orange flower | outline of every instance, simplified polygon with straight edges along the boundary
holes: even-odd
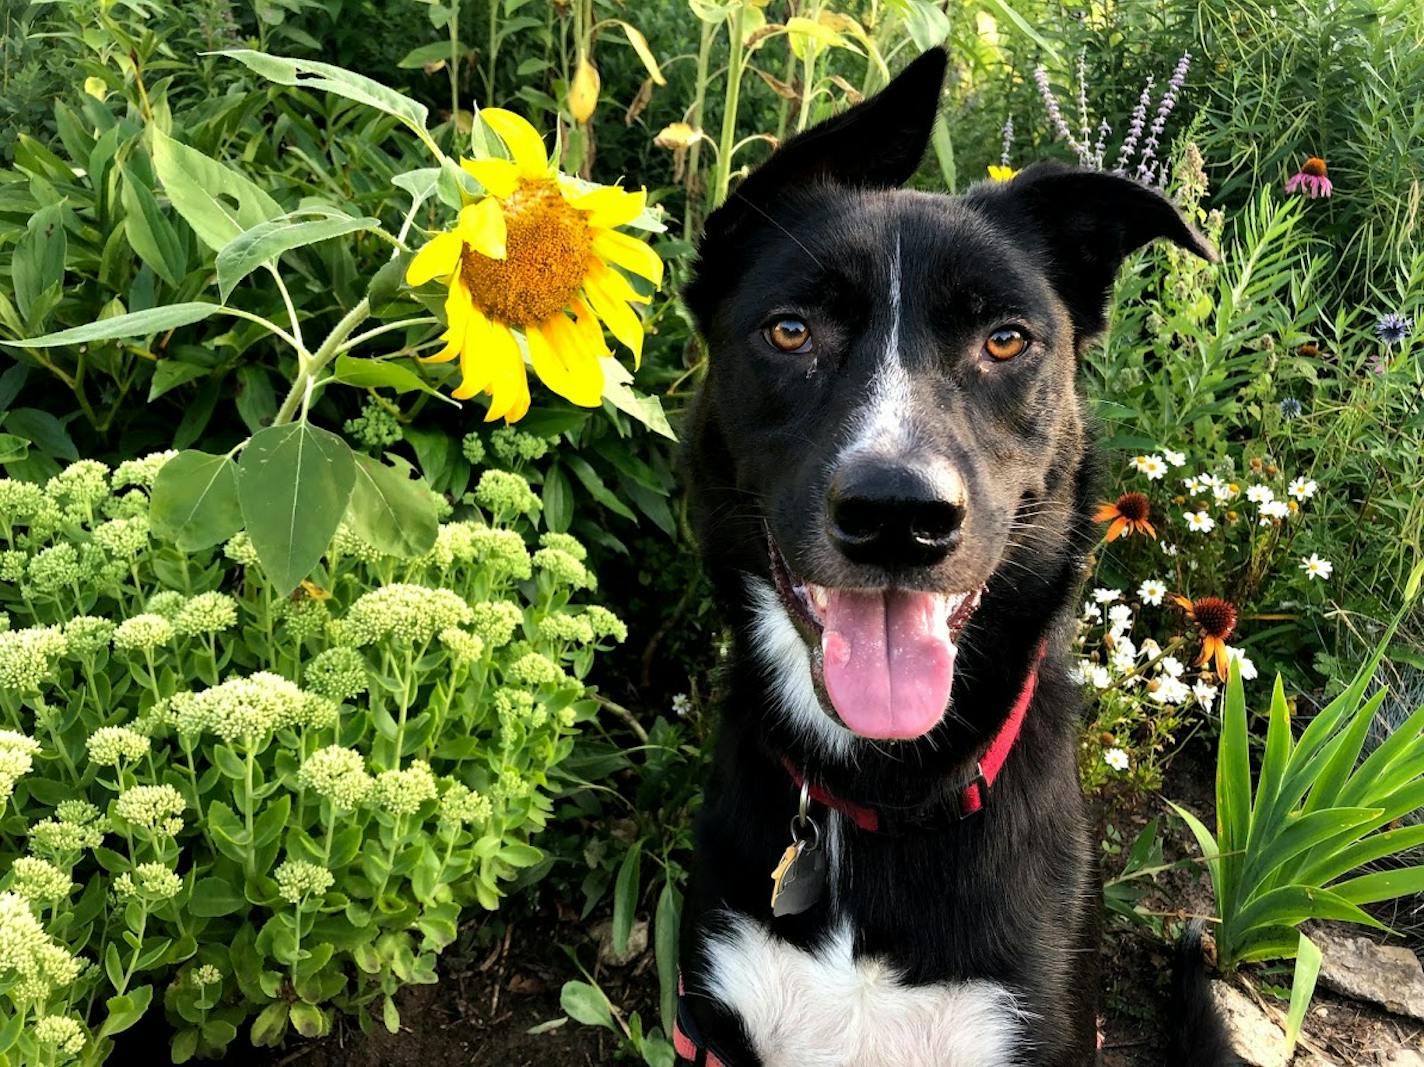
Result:
[[[1105,540],[1110,542],[1129,533],[1140,533],[1156,538],[1156,532],[1150,521],[1150,503],[1148,497],[1140,492],[1130,492],[1120,495],[1115,502],[1101,504],[1093,517],[1094,521],[1110,523]]]
[[[1194,601],[1182,596],[1173,596],[1173,600],[1186,611],[1190,619],[1198,628],[1202,636],[1201,652],[1194,665],[1199,667],[1211,662],[1216,674],[1224,680],[1228,675],[1229,658],[1226,640],[1234,631],[1238,616],[1236,607],[1226,600],[1216,597],[1203,597]]]

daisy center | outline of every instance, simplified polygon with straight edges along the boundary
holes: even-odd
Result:
[[[535,325],[566,309],[573,302],[587,274],[587,262],[592,250],[592,236],[585,213],[569,205],[563,198],[555,181],[526,179],[501,205],[505,217],[507,257],[503,260],[490,259],[466,247],[461,253],[460,275],[475,304],[490,318],[503,324],[522,327]]]

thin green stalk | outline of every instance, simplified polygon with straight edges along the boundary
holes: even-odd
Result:
[[[254,769],[255,751],[249,737],[245,746],[244,809],[246,832],[246,842],[244,868],[249,877],[255,875],[256,866],[253,793],[254,795]]]
[[[331,331],[316,352],[308,356],[300,348],[298,354],[298,370],[288,394],[273,420],[272,425],[282,425],[291,421],[298,408],[309,399],[316,377],[335,356],[340,346],[360,324],[368,318],[371,310],[368,298],[363,298],[359,303],[352,307]]]
[[[731,169],[737,122],[741,81],[744,71],[744,24],[739,10],[729,17],[729,56],[726,75],[727,82],[717,156],[712,200],[710,206],[714,208],[721,205],[726,199],[729,189]]]
[[[701,35],[696,63],[694,98],[686,119],[694,130],[702,130],[711,47],[715,39],[717,27],[714,22],[701,21]],[[689,148],[686,163],[687,169],[685,182],[686,196],[684,215],[684,239],[690,241],[694,235],[699,221],[698,203],[702,193],[702,178],[700,170],[701,139],[693,142]]]

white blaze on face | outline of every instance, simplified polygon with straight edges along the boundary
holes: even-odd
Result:
[[[870,387],[850,443],[840,456],[842,460],[858,451],[893,455],[907,448],[914,440],[907,419],[912,397],[911,380],[903,364],[900,349],[902,275],[900,240],[897,234],[890,265],[887,299],[890,311],[890,324],[880,362],[871,380]]]
[[[743,914],[727,911],[711,916],[704,930],[709,968],[702,985],[688,992],[712,997],[737,1014],[765,1067],[1009,1067],[1024,1060],[1029,1017],[1011,990],[996,981],[976,980],[917,986],[906,984],[883,959],[855,957],[850,924],[837,926],[812,952],[805,952],[772,935],[766,927]]]

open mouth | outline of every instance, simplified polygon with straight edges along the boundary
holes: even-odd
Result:
[[[813,677],[843,725],[865,738],[907,740],[922,736],[940,722],[950,702],[958,638],[979,604],[983,588],[951,593],[894,588],[866,589],[834,589],[803,580],[794,574],[768,532],[773,580],[785,608],[812,645]]]

